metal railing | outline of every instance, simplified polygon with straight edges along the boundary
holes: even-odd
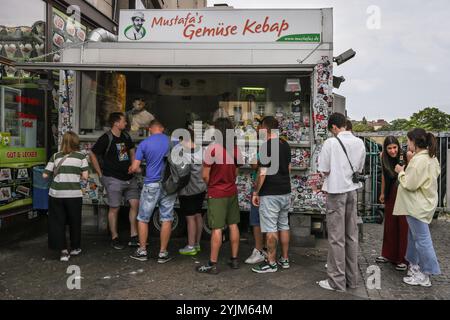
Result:
[[[385,137],[392,136],[399,138],[400,142],[406,144],[406,136],[407,132],[401,131],[383,132],[355,133],[355,135],[361,138],[364,142],[366,146],[367,155],[364,173],[366,180],[362,188],[358,193],[358,211],[364,222],[372,223],[374,222],[381,223],[384,215],[384,205],[379,203],[379,198],[381,187],[381,168],[380,153],[382,150],[382,143]],[[447,182],[449,181],[448,176],[448,166],[450,162],[448,158],[450,153],[450,132],[434,133],[438,141],[438,151],[437,156],[441,166],[441,174],[438,179],[438,196],[439,200],[438,205],[437,214],[444,211],[450,211]]]

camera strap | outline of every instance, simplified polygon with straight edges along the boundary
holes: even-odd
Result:
[[[342,141],[336,136],[335,138],[337,139],[341,146],[347,158],[350,165],[351,169],[354,175],[355,173],[355,172],[352,164],[349,158],[345,147]]]

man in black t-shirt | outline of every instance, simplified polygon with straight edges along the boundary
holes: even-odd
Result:
[[[93,147],[90,155],[92,163],[101,181],[107,192],[109,209],[108,216],[109,225],[112,238],[112,246],[116,249],[124,249],[123,245],[119,242],[117,227],[118,214],[123,195],[130,205],[129,217],[130,223],[130,237],[129,246],[138,246],[137,227],[137,222],[136,218],[139,205],[139,197],[140,195],[137,182],[133,175],[129,174],[129,169],[135,156],[135,147],[129,135],[124,131],[127,125],[125,115],[119,112],[115,112],[110,114],[109,121],[111,130],[102,135],[97,141]],[[102,165],[99,164],[98,157],[102,158]]]
[[[262,264],[251,269],[253,272],[262,273],[276,272],[279,266],[284,269],[290,268],[288,255],[289,239],[290,236],[288,216],[291,202],[291,185],[290,181],[291,159],[291,150],[289,144],[285,141],[279,138],[278,131],[279,123],[274,117],[269,116],[263,119],[261,127],[263,136],[265,134],[267,141],[260,147],[260,166],[258,173],[256,186],[252,196],[252,201],[255,206],[259,206],[261,231],[266,234],[268,253],[268,259]],[[280,239],[282,252],[281,256],[277,262],[276,257],[277,244]]]

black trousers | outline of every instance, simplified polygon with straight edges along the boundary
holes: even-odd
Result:
[[[66,232],[66,225],[69,225],[70,235],[70,249],[76,249],[81,247],[81,223],[82,201],[82,197],[74,198],[56,198],[49,196],[48,232],[48,245],[50,249],[57,250],[63,250],[67,249]]]

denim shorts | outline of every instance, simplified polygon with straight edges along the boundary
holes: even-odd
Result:
[[[162,222],[173,221],[174,217],[173,212],[175,202],[177,194],[166,195],[167,194],[160,183],[150,183],[144,185],[141,193],[141,197],[139,207],[139,211],[137,219],[139,221],[147,223],[149,222],[157,204],[159,208],[160,220]]]
[[[290,193],[285,195],[280,195],[260,196],[260,205],[259,209],[260,215],[261,230],[264,234],[268,232],[273,233],[280,231],[285,231],[289,230],[289,212],[291,201],[291,197]]]

